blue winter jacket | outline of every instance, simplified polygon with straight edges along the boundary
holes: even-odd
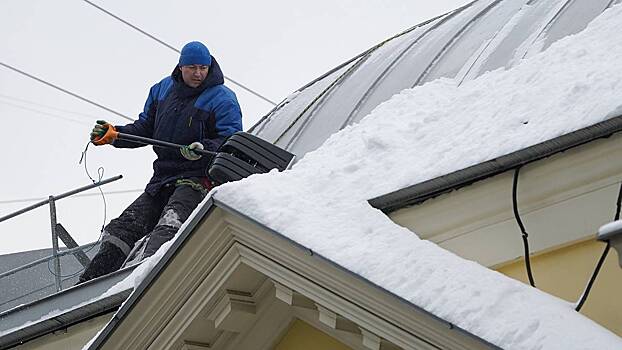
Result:
[[[236,132],[242,130],[242,119],[240,107],[233,91],[223,85],[224,76],[216,60],[212,57],[212,62],[207,77],[199,87],[191,88],[184,83],[179,69],[175,67],[173,73],[152,87],[142,112],[138,120],[130,124],[116,127],[119,132],[136,135],[186,145],[196,141],[201,142],[206,150],[215,151],[226,138]],[[182,178],[207,176],[208,167],[211,160],[209,156],[203,156],[200,160],[194,161],[185,160],[178,149],[168,149],[153,147],[157,157],[153,164],[154,173],[145,190],[148,194],[155,195],[163,185]],[[136,148],[144,145],[122,140],[114,140],[113,146],[121,148]]]

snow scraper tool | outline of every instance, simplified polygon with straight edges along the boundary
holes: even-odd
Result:
[[[193,152],[211,156],[212,160],[210,163],[208,172],[211,178],[219,184],[242,179],[253,174],[266,173],[273,169],[281,171],[285,170],[296,156],[254,135],[239,131],[227,138],[216,152],[194,149]],[[116,133],[116,138],[123,140],[166,148],[174,148],[181,149],[183,145],[168,142],[124,133],[117,132],[109,127],[109,132]]]

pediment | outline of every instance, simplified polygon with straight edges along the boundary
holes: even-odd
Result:
[[[94,348],[109,349],[124,348],[159,349],[273,349],[294,321],[300,320],[353,349],[473,349],[490,348],[489,344],[459,329],[371,284],[367,281],[285,238],[226,208],[216,207],[194,227],[192,232],[138,297],[128,303],[103,331]]]

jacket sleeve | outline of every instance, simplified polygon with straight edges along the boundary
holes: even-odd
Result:
[[[143,110],[139,115],[139,119],[132,123],[121,126],[115,126],[118,132],[152,138],[158,101],[157,97],[160,86],[160,84],[156,84],[151,88]],[[115,147],[120,148],[136,148],[145,146],[147,145],[143,144],[117,139],[111,144]]]
[[[226,138],[238,131],[242,131],[242,118],[240,106],[235,99],[228,99],[219,103],[214,110],[214,119],[212,122],[214,124],[212,129],[216,131],[216,135],[207,135],[201,142],[206,150],[212,151],[216,151]]]

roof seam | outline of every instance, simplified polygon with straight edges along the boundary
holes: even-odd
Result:
[[[386,78],[387,73],[395,68],[397,62],[401,60],[407,52],[411,50],[413,46],[420,42],[425,37],[431,32],[436,29],[441,25],[445,23],[456,15],[460,13],[473,3],[471,3],[466,6],[455,10],[445,16],[419,36],[402,51],[383,71],[372,83],[369,88],[359,100],[356,104],[343,124],[341,125],[340,130],[349,124],[352,120],[355,113],[359,110],[361,106],[368,98],[371,94],[372,89],[376,88],[378,84]],[[414,29],[416,29],[424,26],[422,24]]]
[[[460,12],[474,4],[477,0],[473,1],[457,9],[452,10],[417,24],[408,29],[389,38],[371,48],[364,51],[343,63],[323,74],[317,78],[294,91],[302,91],[321,80],[327,77],[370,52],[374,51],[376,48],[387,42],[405,35],[418,28],[426,25],[438,19],[448,15],[453,16],[454,12]],[[265,123],[273,114],[284,106],[286,99],[285,99],[276,106],[249,129],[249,132],[254,132],[259,125],[258,133],[263,130]]]
[[[478,13],[467,22],[443,47],[432,60],[426,68],[415,82],[411,87],[411,88],[421,84],[427,77],[432,70],[442,58],[445,52],[447,52],[458,40],[470,27],[500,3],[503,0],[495,0]]]

